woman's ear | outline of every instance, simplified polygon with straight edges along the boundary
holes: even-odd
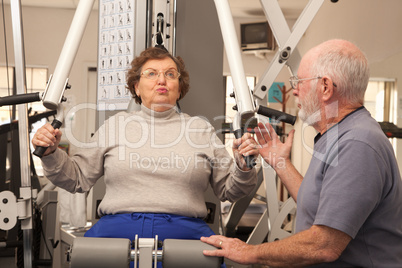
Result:
[[[135,93],[139,98],[140,96],[138,87],[138,83],[137,83],[135,84],[134,85],[134,89]]]

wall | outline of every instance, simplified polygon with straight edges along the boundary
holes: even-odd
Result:
[[[221,128],[222,120],[217,119],[224,115],[225,92],[223,90],[223,80],[222,76],[223,60],[223,42],[214,3],[212,0],[182,0],[177,2],[177,29],[176,54],[182,57],[185,62],[190,75],[190,89],[188,93],[180,102],[182,110],[192,116],[205,116],[217,131]],[[206,21],[205,14],[209,14]]]

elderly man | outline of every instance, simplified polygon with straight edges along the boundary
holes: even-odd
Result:
[[[204,237],[200,239],[222,249],[203,252],[209,256],[222,256],[242,264],[264,264],[270,266],[360,267],[402,267],[402,183],[396,159],[390,143],[377,123],[363,105],[364,96],[369,77],[369,70],[366,56],[353,44],[344,40],[329,40],[308,51],[301,61],[297,77],[292,77],[290,81],[300,110],[299,117],[306,123],[314,127],[318,133],[315,140],[313,157],[304,179],[291,163],[289,157],[295,131],[290,132],[286,143],[281,142],[270,124],[259,124],[256,131],[262,157],[273,167],[293,198],[297,201],[296,234],[282,240],[258,245],[249,245],[239,240],[220,236]]]

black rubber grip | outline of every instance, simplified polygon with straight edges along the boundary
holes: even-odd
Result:
[[[280,111],[276,110],[263,106],[259,105],[257,113],[259,114],[276,120],[294,125],[296,121],[297,117]]]
[[[0,98],[0,106],[9,105],[14,105],[27,103],[39,101],[41,100],[41,93],[37,93],[39,92],[35,93],[31,93],[15,95],[3,97]]]
[[[33,154],[38,157],[41,158],[43,157],[43,155],[48,148],[49,147],[37,146],[34,151]],[[51,125],[52,125],[53,128],[56,129],[60,128],[62,124],[63,123],[56,119],[54,119]]]
[[[256,165],[256,160],[254,156],[243,156],[244,159],[247,165],[247,167],[251,169],[252,168]],[[237,139],[238,139],[242,137],[242,133],[241,129],[237,129],[239,130],[234,130],[234,134],[236,138]]]

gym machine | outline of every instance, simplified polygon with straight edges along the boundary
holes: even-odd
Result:
[[[29,171],[25,169],[30,167],[28,160],[30,159],[28,139],[28,126],[24,116],[27,110],[26,103],[38,101],[42,101],[45,107],[52,110],[57,110],[57,116],[52,123],[53,127],[59,128],[63,121],[63,107],[60,103],[64,101],[64,91],[69,88],[68,77],[92,8],[94,0],[79,2],[71,25],[53,75],[50,76],[44,95],[37,93],[27,94],[23,91],[26,88],[22,29],[21,6],[20,1],[11,1],[16,63],[17,89],[17,95],[8,97],[0,98],[0,105],[19,105],[19,140],[24,142],[20,143],[22,173],[21,177],[22,185],[19,199],[11,191],[4,191],[0,193],[0,229],[7,231],[14,227],[19,219],[22,223],[23,230],[24,267],[32,267],[33,263],[32,248],[32,207],[33,203],[44,206],[49,213],[45,213],[49,218],[56,217],[55,205],[57,201],[57,195],[52,195],[53,186],[49,184],[39,193],[31,188]],[[200,241],[167,239],[163,244],[162,249],[158,249],[160,245],[157,239],[137,239],[133,241],[134,249],[131,249],[131,242],[127,239],[103,239],[76,237],[72,234],[68,236],[73,238],[68,255],[71,267],[86,267],[94,265],[98,267],[127,267],[131,259],[141,267],[151,267],[153,261],[155,268],[158,261],[162,261],[165,267],[219,267],[222,261],[218,258],[207,257],[202,254],[202,250],[215,248]],[[144,27],[144,23],[153,29],[151,35],[139,34],[135,41],[135,48],[139,51],[150,45],[169,47],[167,28],[170,24],[169,1],[146,1],[154,10],[153,24],[149,23],[147,18],[138,16],[137,21],[138,27]],[[38,146],[34,152],[36,156],[41,157],[46,149]],[[144,3],[137,1],[135,8],[149,8]],[[59,241],[52,241],[52,246],[56,247]],[[130,256],[117,261],[121,255]],[[154,254],[154,258],[150,258],[148,253]],[[113,254],[114,258],[110,256],[111,249]],[[111,264],[106,260],[114,260]],[[53,229],[53,234],[57,232]],[[138,34],[138,28],[135,32]],[[124,261],[125,265],[121,265]]]
[[[238,112],[234,120],[233,127],[236,136],[241,135],[245,129],[243,122],[249,120],[259,114],[294,125],[296,117],[265,107],[267,90],[274,81],[285,64],[292,75],[297,72],[300,56],[296,48],[297,44],[325,0],[310,0],[291,31],[286,22],[277,0],[260,0],[269,23],[272,29],[279,48],[272,61],[252,93],[248,88],[245,78],[244,71],[233,22],[227,0],[214,0],[216,6],[225,47],[229,62],[230,71],[234,80],[235,94]],[[94,0],[80,1],[53,76],[50,77],[47,89],[44,95],[35,94],[27,96],[29,100],[18,100],[21,162],[21,196],[18,200],[7,192],[0,193],[1,200],[8,200],[1,208],[1,229],[7,230],[16,223],[17,219],[21,220],[24,236],[24,267],[32,267],[32,200],[36,198],[37,193],[31,189],[29,172],[30,168],[26,111],[26,102],[42,100],[44,105],[51,110],[62,110],[61,106],[64,90],[69,87],[67,77],[69,73],[92,7]],[[177,241],[165,240],[163,250],[159,250],[157,238],[150,240],[135,239],[134,244],[134,250],[131,249],[131,242],[127,240],[119,241],[110,238],[104,241],[75,237],[69,253],[71,264],[79,266],[82,260],[91,255],[87,254],[80,255],[82,248],[93,249],[99,244],[105,243],[109,244],[115,242],[121,253],[114,252],[122,258],[121,263],[131,260],[135,261],[140,260],[139,255],[146,256],[147,261],[138,263],[146,267],[150,266],[149,255],[153,255],[154,265],[158,261],[162,261],[166,267],[181,267],[177,262],[173,266],[169,266],[169,253],[176,248],[183,250],[194,247],[196,251],[201,252],[199,241]],[[266,185],[267,209],[254,229],[247,242],[251,244],[259,244],[268,234],[268,241],[285,238],[289,233],[281,229],[284,218],[294,211],[295,204],[291,197],[281,205],[277,200],[275,175],[272,169],[263,165],[264,170],[263,174]],[[166,28],[171,26],[168,4],[172,1],[148,0],[147,3],[154,3],[154,15],[151,22],[145,17],[136,18],[152,29],[152,36],[139,36],[134,42],[137,49],[142,50],[151,44],[167,47],[171,45],[174,52],[174,43],[166,43],[170,37]],[[11,6],[13,23],[14,45],[18,95],[24,95],[25,79],[24,53],[22,35],[20,1],[11,1]],[[247,206],[238,202],[232,206],[230,215],[238,215],[225,223],[229,226],[236,226],[236,222],[244,212]],[[59,118],[52,123],[60,125],[62,121],[62,116],[59,112]],[[216,260],[206,258],[215,263],[205,267],[215,267]],[[171,255],[177,260],[177,251]],[[249,165],[254,165],[252,160],[248,159]],[[9,105],[8,101],[4,100],[3,105]],[[145,42],[138,43],[138,38]],[[208,245],[202,243],[202,248]]]

